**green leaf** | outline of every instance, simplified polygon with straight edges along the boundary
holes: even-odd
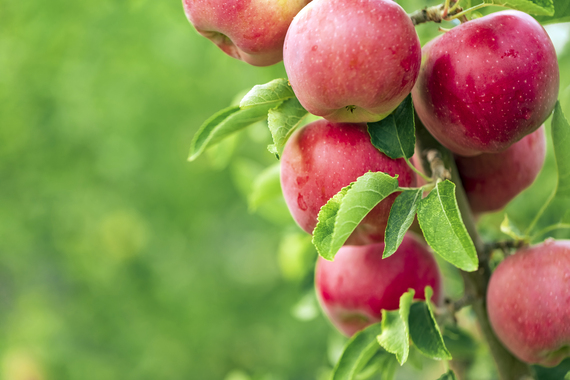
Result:
[[[505,234],[516,240],[519,240],[524,239],[524,236],[516,226],[509,219],[507,214],[505,214],[504,218],[500,226],[500,230]]]
[[[395,159],[404,157],[408,159],[413,156],[415,147],[415,134],[414,111],[411,96],[410,94],[404,101],[397,107],[395,111],[385,118],[378,122],[368,123],[368,131],[371,137],[371,141],[374,146],[389,157]]]
[[[552,120],[552,137],[558,175],[558,183],[556,193],[556,198],[561,198],[570,199],[570,126],[563,113],[559,102],[556,103]]]
[[[372,358],[362,371],[355,377],[355,380],[366,380],[373,377],[374,380],[393,380],[397,369],[398,369],[399,365],[394,355],[385,351],[380,349]]]
[[[278,106],[270,110],[268,114],[268,126],[272,135],[274,144],[268,146],[269,151],[279,157],[287,140],[294,131],[301,123],[308,113],[299,102],[296,98],[291,98],[284,101]]]
[[[313,232],[313,243],[322,257],[328,260],[333,260],[336,253],[365,216],[381,201],[398,189],[398,179],[381,172],[368,172],[340,191],[321,208],[318,215],[318,222]]]
[[[434,251],[443,258],[460,269],[467,271],[475,271],[478,267],[478,259],[475,247],[463,223],[455,196],[455,184],[447,180],[438,183],[428,196],[420,201],[418,208],[418,220],[427,242]]]
[[[438,380],[457,380],[457,379],[454,372],[451,370],[449,370],[449,371],[442,375]]]
[[[271,105],[260,105],[260,106],[247,109],[241,109],[237,106],[232,106],[224,109],[211,116],[199,129],[194,136],[190,148],[190,154],[188,160],[193,161],[208,147],[214,145],[233,133],[238,131],[250,125],[266,118]]]
[[[567,0],[554,0],[554,15],[550,16],[537,16],[536,18],[540,23],[544,24],[559,23],[566,22],[570,21],[570,2]]]
[[[409,316],[409,326],[410,336],[416,348],[422,353],[428,357],[435,360],[452,359],[451,355],[444,344],[443,338],[432,311],[431,302],[426,300],[430,300],[433,294],[433,290],[428,286],[425,290],[425,302],[417,302],[411,305]]]
[[[553,16],[555,11],[554,5],[552,0],[484,0],[484,3],[507,7],[513,9],[532,14],[537,15]]]
[[[396,355],[398,362],[402,365],[406,362],[409,352],[409,343],[410,337],[408,323],[409,314],[415,291],[411,289],[400,297],[399,310],[390,311],[382,310],[382,331],[378,338],[378,343],[387,351]]]
[[[368,362],[380,348],[376,338],[381,333],[382,328],[380,323],[376,323],[357,333],[348,341],[339,360],[336,365],[331,376],[331,380],[352,380]]]
[[[418,205],[422,198],[423,189],[421,188],[411,190],[406,190],[399,195],[391,208],[385,233],[385,245],[383,254],[383,258],[386,258],[392,255],[397,249],[402,242],[406,232],[412,223],[416,214]]]
[[[254,86],[243,98],[240,103],[240,108],[245,109],[256,106],[267,105],[271,108],[276,106],[279,103],[285,100],[295,97],[294,93],[286,78],[279,78],[271,81],[265,84]]]
[[[478,344],[477,340],[467,331],[456,325],[448,324],[443,329],[442,333],[445,345],[455,360],[472,360],[476,355]]]
[[[564,380],[570,380],[570,371],[565,375]]]
[[[254,211],[263,203],[282,196],[280,180],[280,164],[278,163],[263,170],[254,180],[252,190],[248,198],[248,203],[250,211]]]

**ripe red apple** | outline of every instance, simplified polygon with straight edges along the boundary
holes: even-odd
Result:
[[[318,299],[327,316],[340,331],[349,336],[371,324],[381,320],[381,310],[398,310],[400,296],[411,288],[415,290],[415,299],[425,299],[424,288],[429,285],[434,289],[433,302],[440,303],[442,295],[441,277],[437,263],[425,244],[412,234],[408,232],[398,250],[390,257],[383,259],[384,242],[363,246],[343,246],[338,252],[332,262],[319,257],[316,267],[315,283]]]
[[[399,186],[414,186],[416,182],[416,175],[403,159],[393,160],[376,149],[371,143],[366,124],[333,123],[326,120],[318,120],[294,132],[287,142],[281,158],[281,182],[283,194],[292,216],[305,231],[312,233],[317,223],[317,216],[321,207],[344,187],[369,171],[377,172],[381,171],[393,176],[398,175]],[[365,244],[383,241],[389,212],[397,194],[392,194],[377,205],[356,228],[347,241],[347,244]]]
[[[183,0],[184,9],[187,17],[199,33],[212,41],[226,53],[231,56],[256,66],[266,66],[281,62],[283,55],[283,44],[287,30],[293,18],[310,0],[287,0],[273,1],[251,0]]]
[[[544,127],[542,127],[512,145],[503,152],[483,154],[472,157],[466,157],[456,156],[455,159],[462,183],[467,195],[471,209],[475,213],[479,213],[496,211],[502,208],[524,189],[531,185],[540,171],[544,162],[546,146]]]
[[[464,156],[472,156],[484,152],[491,153],[500,152],[536,129],[547,119],[554,107],[558,95],[559,71],[554,47],[544,28],[531,16],[519,11],[501,11],[460,25],[424,46],[420,74],[412,93],[417,114],[433,136],[454,153]]]
[[[492,275],[487,292],[487,303],[488,313],[492,327],[500,340],[513,354],[523,361],[544,366],[555,366],[566,357],[570,356],[570,241],[566,240],[557,241],[550,239],[543,243],[520,250],[500,263]]]
[[[380,120],[390,114],[410,92],[418,75],[421,57],[421,49],[418,37],[410,18],[400,6],[391,0],[315,0],[296,15],[287,33],[284,46],[284,64],[291,85],[301,104],[311,113],[336,122],[371,122]]]

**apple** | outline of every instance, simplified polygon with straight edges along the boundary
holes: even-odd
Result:
[[[499,153],[487,153],[471,157],[455,157],[456,164],[471,208],[474,213],[493,212],[501,209],[517,195],[532,184],[542,167],[545,157],[546,144],[544,126],[512,145],[504,151]]]
[[[283,55],[283,44],[287,30],[293,18],[310,0],[285,0],[275,1],[253,0],[183,0],[184,9],[187,17],[199,33],[213,42],[228,55],[256,66],[266,66],[281,62]]]
[[[390,0],[314,0],[295,17],[287,33],[284,46],[284,64],[291,85],[301,104],[311,113],[335,122],[372,122],[380,120],[390,114],[410,92],[417,78],[421,61],[421,46],[411,19],[399,5]]]
[[[317,223],[317,217],[321,207],[344,187],[369,171],[386,173],[392,176],[398,175],[399,185],[404,187],[416,185],[416,175],[403,159],[393,160],[376,149],[371,143],[366,124],[362,123],[334,123],[322,119],[311,123],[293,133],[285,145],[281,160],[281,184],[284,197],[292,216],[305,231],[311,234]],[[383,241],[390,209],[397,195],[394,193],[379,203],[363,220],[345,243],[358,245]]]
[[[328,261],[319,256],[316,267],[315,283],[318,299],[327,316],[342,333],[349,336],[371,324],[381,320],[381,310],[395,310],[399,308],[399,298],[411,288],[415,290],[415,299],[425,299],[424,290],[427,285],[431,286],[434,291],[433,301],[437,304],[441,303],[442,293],[441,276],[436,261],[426,245],[412,233],[408,232],[397,251],[390,257],[382,259],[384,243],[377,243],[364,246],[343,246],[336,255],[334,261]]]
[[[559,81],[559,71],[554,47],[544,28],[532,17],[520,11],[501,11],[457,26],[424,46],[421,70],[412,94],[415,108],[423,124],[440,143],[458,155],[471,156],[483,153],[496,153],[504,150],[538,128],[548,118],[554,107],[558,95]]]
[[[548,239],[543,243],[520,250],[500,263],[492,275],[489,284],[487,294],[487,305],[489,318],[494,331],[502,343],[516,356],[524,362],[546,366],[554,366],[570,355],[570,240],[558,240]]]

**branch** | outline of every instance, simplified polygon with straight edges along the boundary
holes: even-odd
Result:
[[[465,284],[466,299],[473,299],[472,307],[476,315],[483,335],[489,346],[490,350],[498,369],[499,375],[502,380],[526,380],[533,379],[530,367],[513,356],[499,341],[491,327],[488,317],[486,306],[486,293],[491,274],[488,260],[489,256],[485,245],[478,234],[473,216],[451,152],[439,144],[429,133],[416,115],[416,140],[421,153],[423,166],[426,173],[431,174],[431,164],[426,160],[427,152],[434,149],[439,151],[443,162],[451,174],[451,180],[456,184],[456,193],[458,205],[466,228],[475,245],[480,264],[478,270],[474,272],[467,272],[461,271]]]
[[[453,0],[445,3],[415,11],[408,15],[411,19],[414,26],[424,23],[431,22],[440,23],[448,18],[457,15],[464,10],[460,7],[455,5],[450,10],[449,6],[449,2],[452,6],[458,2]],[[446,6],[448,7],[446,10]]]

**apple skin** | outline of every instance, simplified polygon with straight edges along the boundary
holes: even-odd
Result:
[[[266,66],[281,62],[283,55],[283,44],[287,30],[293,18],[310,0],[286,0],[274,1],[252,0],[183,0],[184,9],[188,19],[199,33],[213,42],[223,51],[227,54],[255,66]]]
[[[500,152],[536,129],[547,119],[554,107],[558,95],[559,81],[559,71],[554,47],[544,28],[529,15],[518,11],[502,11],[459,25],[424,46],[421,70],[412,94],[415,108],[423,124],[438,141],[453,152],[462,156],[473,156],[484,152],[489,153]]]
[[[408,232],[398,250],[390,257],[383,259],[384,242],[362,246],[343,246],[336,255],[334,261],[328,261],[319,256],[316,267],[315,278],[316,291],[321,306],[331,321],[343,334],[350,336],[369,325],[381,321],[381,310],[398,310],[400,296],[411,288],[415,290],[415,299],[425,299],[424,290],[429,284],[434,290],[432,301],[439,305],[442,298],[442,283],[440,271],[434,258],[427,246],[412,233]]]
[[[393,176],[398,175],[399,185],[404,187],[416,185],[416,175],[403,159],[393,160],[376,149],[371,143],[366,124],[334,123],[322,119],[311,123],[293,133],[285,145],[281,160],[281,186],[285,200],[294,219],[307,233],[312,233],[317,223],[317,217],[321,207],[327,203],[330,198],[359,177],[370,171],[375,172],[381,171]],[[382,201],[370,212],[356,228],[348,239],[346,244],[360,245],[384,241],[384,234],[390,209],[398,194],[394,193]]]
[[[380,120],[389,115],[410,92],[417,78],[421,61],[421,46],[411,19],[399,5],[390,0],[314,0],[296,16],[287,33],[284,46],[284,64],[291,85],[301,104],[311,113],[335,122],[371,122]]]
[[[487,293],[487,305],[490,322],[499,339],[516,357],[525,362],[550,367],[559,364],[565,357],[570,356],[570,241],[548,239],[543,243],[520,250],[515,254],[505,259],[492,274]]]
[[[503,152],[483,154],[472,157],[464,157],[456,156],[455,160],[471,209],[476,214],[480,213],[497,211],[501,209],[522,191],[532,184],[540,171],[544,162],[546,149],[545,128],[543,126],[512,145]]]

